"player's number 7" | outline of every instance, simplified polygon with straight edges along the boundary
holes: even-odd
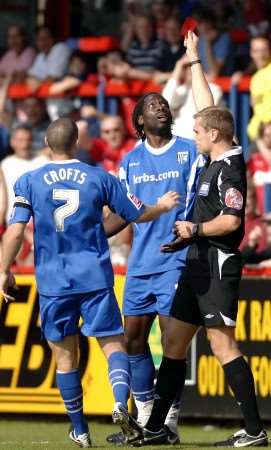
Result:
[[[55,209],[54,214],[54,220],[56,228],[56,231],[60,232],[64,232],[64,225],[65,219],[73,214],[78,210],[79,204],[79,190],[65,189],[53,189],[53,200],[61,200],[66,202]]]

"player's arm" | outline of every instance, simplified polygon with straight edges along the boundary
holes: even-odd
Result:
[[[157,219],[163,214],[168,212],[179,204],[179,199],[180,195],[177,192],[169,191],[168,192],[158,199],[157,204],[155,205],[145,205],[145,210],[135,222],[139,223],[144,222],[152,221]]]
[[[109,238],[117,234],[129,225],[129,223],[123,219],[123,218],[116,214],[112,212],[110,212],[105,219],[104,218],[103,224],[105,231],[107,237]]]
[[[168,212],[179,204],[179,194],[175,192],[169,191],[161,197],[158,200],[156,205],[145,205],[144,212],[134,221],[137,223],[146,222],[158,219],[162,214]],[[111,237],[118,233],[128,226],[129,222],[128,222],[121,217],[116,214],[111,212],[104,220],[103,224],[107,237]]]
[[[192,84],[192,89],[194,101],[197,110],[200,110],[206,107],[214,105],[214,101],[213,96],[208,83],[206,79],[200,62],[194,63],[194,62],[199,60],[198,45],[198,37],[192,31],[188,31],[187,36],[184,41],[184,44],[186,48],[186,53],[188,57],[191,64]]]
[[[6,293],[9,287],[16,287],[15,279],[13,275],[10,271],[11,265],[12,265],[19,250],[23,241],[26,223],[14,223],[9,226],[5,233],[3,237],[2,244],[2,264],[0,276],[0,291],[4,298],[6,302],[15,299]]]

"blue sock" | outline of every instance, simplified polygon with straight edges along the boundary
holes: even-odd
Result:
[[[135,399],[141,402],[145,402],[153,399],[154,391],[154,385],[155,369],[151,353],[148,347],[147,351],[142,354],[134,355],[129,355],[129,360],[130,362],[132,379],[131,384],[133,395]]]
[[[110,355],[108,361],[108,365],[109,379],[112,386],[115,401],[121,403],[127,409],[127,402],[129,398],[130,394],[130,377],[131,379],[130,371],[130,367],[129,363],[128,356],[125,352],[117,351]]]
[[[81,382],[79,374],[78,369],[76,369],[69,372],[56,372],[56,382],[65,405],[68,414],[72,423],[76,435],[82,434],[88,432],[88,425],[83,415],[83,395]]]

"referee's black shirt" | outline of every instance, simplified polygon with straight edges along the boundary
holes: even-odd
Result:
[[[200,245],[201,244],[214,246],[225,251],[234,251],[238,249],[244,235],[244,213],[246,201],[246,192],[247,188],[246,177],[246,168],[241,147],[235,147],[220,156],[217,160],[207,162],[200,175],[194,209],[193,220],[194,223],[200,223],[209,221],[220,215],[230,214],[241,218],[241,225],[234,231],[224,236],[202,237],[197,237],[195,244]]]

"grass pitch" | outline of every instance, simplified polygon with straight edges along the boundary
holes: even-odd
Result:
[[[70,450],[79,448],[67,438],[68,422],[60,422],[48,417],[48,421],[34,421],[30,420],[24,421],[21,420],[17,421],[13,419],[9,420],[0,420],[0,450]],[[186,449],[199,449],[203,450],[213,448],[212,445],[216,440],[220,440],[226,438],[238,429],[224,428],[216,426],[192,426],[184,425],[179,428],[182,443],[181,448]],[[105,437],[109,434],[120,430],[115,426],[110,424],[89,421],[90,425],[93,447],[104,449],[117,448],[106,442]],[[168,449],[178,448],[180,446],[145,446],[147,450],[159,448]],[[119,447],[123,449],[131,449],[131,447]],[[269,431],[269,439],[271,442],[271,435]],[[271,449],[271,445],[267,448]]]

